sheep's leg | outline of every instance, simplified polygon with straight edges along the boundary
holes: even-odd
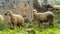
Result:
[[[21,26],[24,27],[24,23],[21,23]]]
[[[18,23],[17,25],[19,28],[23,26],[23,24],[22,23]]]
[[[11,20],[12,25],[11,29],[14,29],[16,27],[17,23],[17,21],[15,20]]]
[[[38,27],[40,27],[40,23],[38,23]]]
[[[20,25],[18,24],[17,25],[20,29]]]
[[[53,23],[53,19],[48,21],[50,22],[50,25],[52,27],[54,27]]]
[[[20,28],[21,27],[21,23],[19,23],[16,25]]]
[[[40,22],[40,31],[42,31],[42,22]]]
[[[40,26],[42,26],[42,22],[41,21]]]
[[[9,29],[14,29],[16,26],[16,24],[12,23],[12,27]]]
[[[42,22],[40,22],[42,21],[38,22],[38,27],[41,27],[42,26]]]
[[[38,22],[38,27],[40,27],[40,21],[39,20],[35,20]]]
[[[14,29],[16,26],[16,24],[13,24]]]

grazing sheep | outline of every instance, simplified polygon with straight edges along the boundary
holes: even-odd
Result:
[[[9,18],[13,26],[14,27],[18,26],[19,27],[23,25],[24,23],[24,18],[20,15],[13,14],[13,12],[9,10],[6,10],[8,11],[4,14],[10,17]]]
[[[54,27],[52,26],[54,26],[53,23],[54,14],[50,11],[49,11],[42,13],[37,13],[36,9],[34,9],[33,12],[34,19],[38,22],[39,26],[41,26],[42,22],[49,22],[50,26]]]
[[[0,22],[2,23],[4,20],[4,18],[1,14],[0,16]]]

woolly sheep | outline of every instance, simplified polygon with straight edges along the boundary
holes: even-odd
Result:
[[[0,22],[2,23],[4,20],[4,18],[1,14],[0,16]]]
[[[6,10],[8,11],[4,14],[10,17],[9,18],[13,26],[14,27],[18,26],[19,27],[23,25],[24,23],[24,19],[21,15],[13,14],[13,12],[9,10]]]
[[[53,23],[54,14],[50,11],[49,11],[42,13],[37,13],[37,10],[35,8],[33,11],[33,15],[34,19],[38,22],[39,26],[41,26],[42,22],[49,22],[50,26],[54,27],[52,26],[54,26]]]

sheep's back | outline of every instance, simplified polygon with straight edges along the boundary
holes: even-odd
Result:
[[[53,12],[49,11],[46,12],[42,14],[48,15],[52,15],[54,18],[54,16]]]
[[[15,15],[15,18],[18,20],[16,21],[24,22],[24,18],[20,15]]]
[[[41,20],[45,20],[46,19],[46,15],[42,13],[36,13],[36,17],[38,21],[38,19]]]
[[[48,11],[47,12],[41,13],[36,13],[36,19],[37,17],[37,21],[38,19],[44,21],[42,20],[47,20],[54,17],[54,14],[52,12]]]
[[[48,19],[50,19],[54,18],[54,16],[53,12],[48,11],[42,14],[46,15],[47,20]]]

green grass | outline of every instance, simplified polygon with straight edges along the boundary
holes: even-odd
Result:
[[[54,20],[54,26],[55,24],[54,28],[51,28],[43,29],[42,32],[40,32],[36,24],[34,29],[36,33],[37,34],[60,34],[60,28],[59,30],[60,26],[59,28],[60,25],[58,24],[57,23],[58,19],[56,17]],[[1,26],[4,27],[3,30],[0,30],[0,34],[28,34],[28,32],[26,32],[26,29],[29,29],[25,27],[19,28],[18,27],[13,30],[9,29],[9,28],[8,24],[6,25]],[[32,24],[34,22],[33,20]]]

